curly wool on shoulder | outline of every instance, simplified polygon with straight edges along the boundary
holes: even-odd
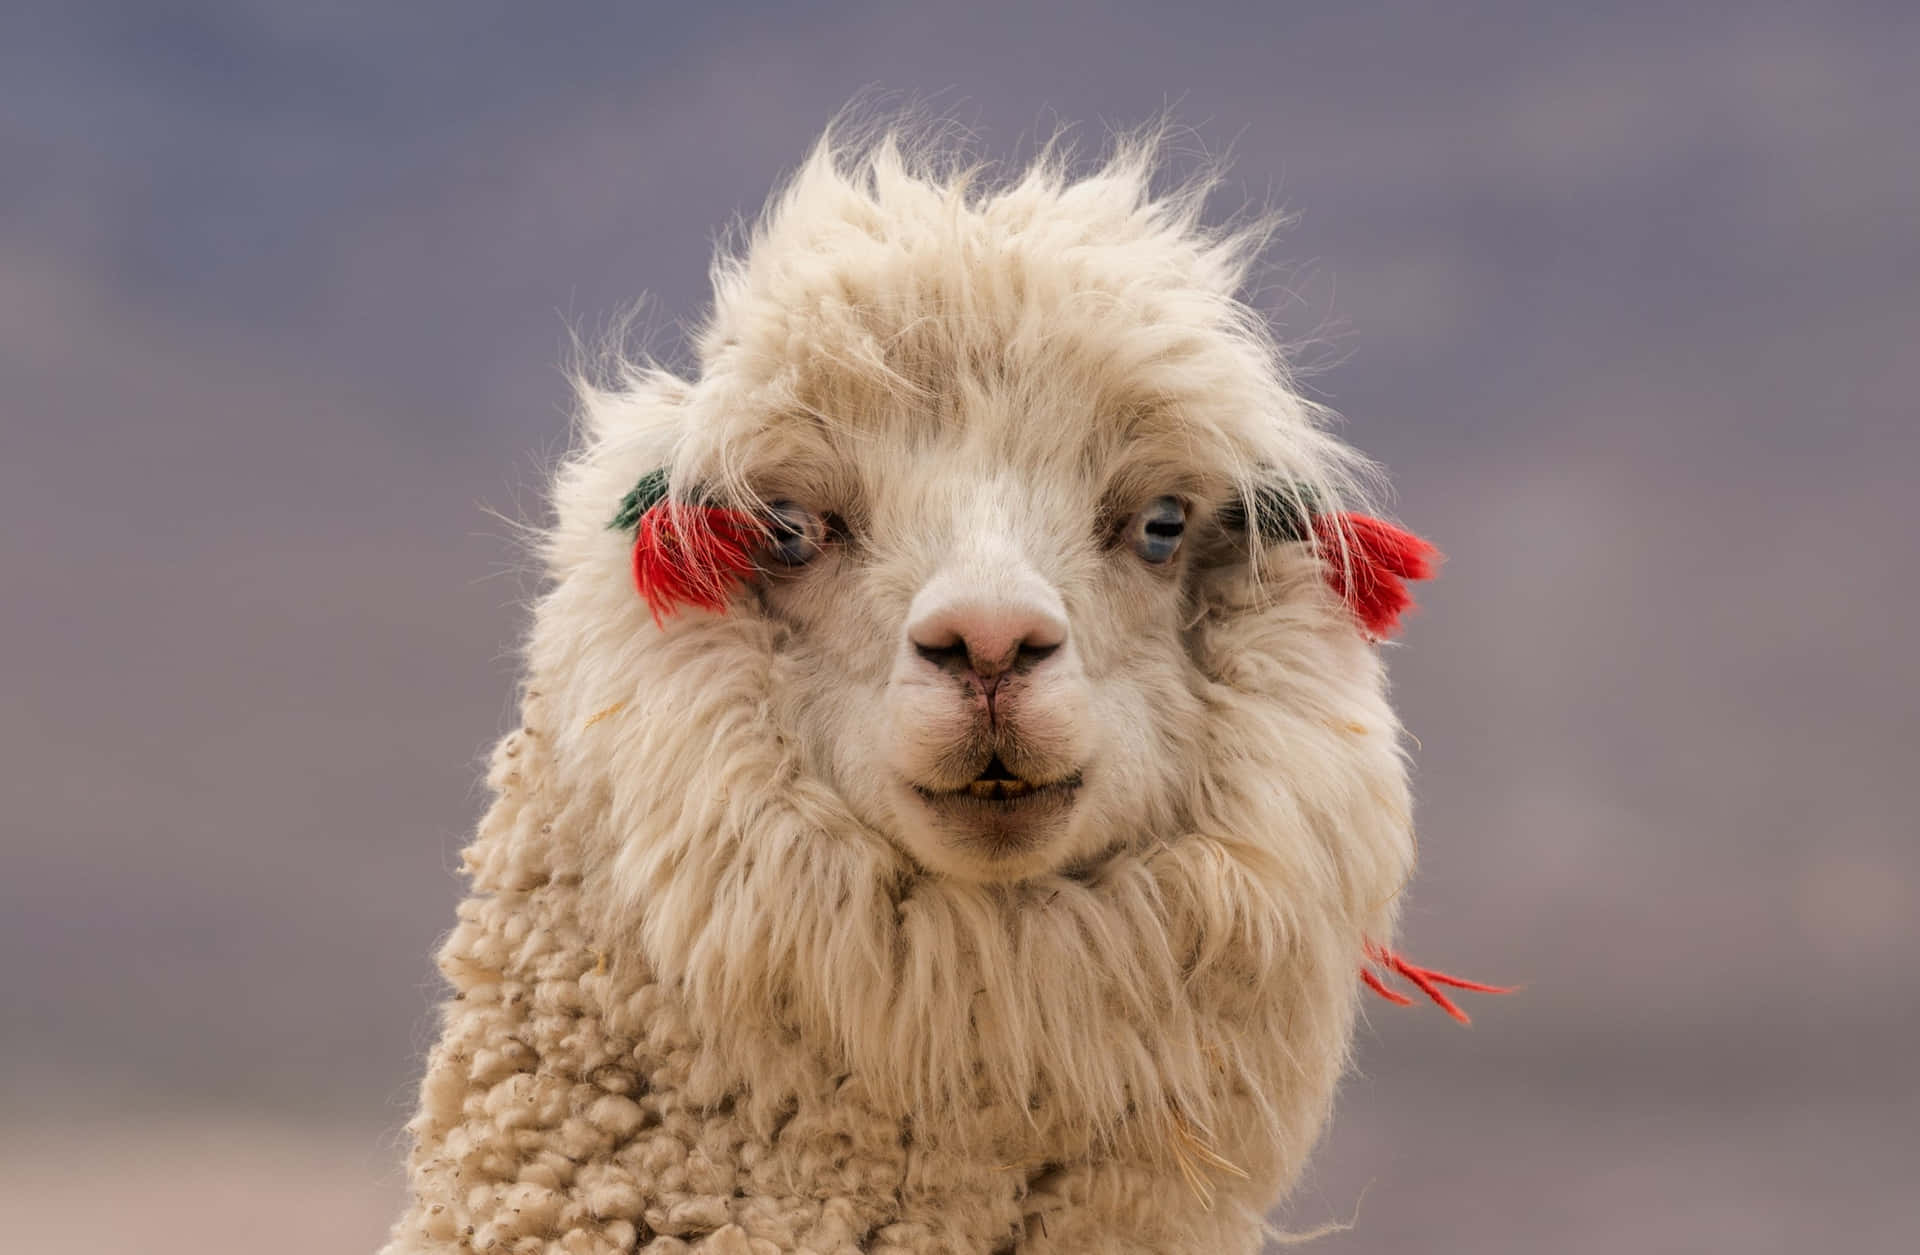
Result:
[[[1405,761],[1377,650],[1438,554],[1361,509],[1367,468],[1294,388],[1264,319],[1238,297],[1273,220],[1209,226],[1201,216],[1214,176],[1156,190],[1160,137],[1135,134],[1083,173],[1060,147],[999,178],[956,151],[893,131],[859,144],[822,140],[741,244],[714,264],[714,303],[688,376],[622,360],[614,387],[581,384],[581,440],[555,479],[548,576],[525,655],[524,724],[495,751],[492,805],[466,858],[473,889],[439,958],[452,989],[411,1128],[410,1201],[387,1252],[1186,1252],[1252,1252],[1319,1134],[1347,1058],[1360,987],[1398,973],[1457,1014],[1433,974],[1392,951],[1398,900],[1415,861]]]

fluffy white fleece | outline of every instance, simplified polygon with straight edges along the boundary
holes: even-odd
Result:
[[[1352,503],[1358,459],[1327,435],[1290,384],[1263,320],[1236,297],[1265,235],[1202,225],[1206,180],[1156,193],[1153,142],[1133,140],[1081,178],[1053,154],[1002,180],[888,137],[868,145],[821,143],[740,248],[715,264],[715,304],[689,377],[633,366],[614,387],[582,387],[583,440],[555,481],[549,577],[528,645],[523,724],[495,751],[492,806],[467,857],[474,888],[440,960],[453,989],[413,1126],[412,1199],[387,1252],[1249,1252],[1319,1134],[1348,1052],[1364,939],[1388,942],[1414,855],[1404,763],[1378,657],[1322,579],[1325,555],[1306,544],[1250,542],[1220,515],[1265,479],[1309,485],[1323,501]],[[1034,768],[1085,767],[1071,821],[1017,858],[994,862],[922,822],[901,779],[937,773],[955,714],[915,675],[904,632],[919,595],[940,581],[1039,589],[1070,626],[1070,643],[1019,699],[1036,727]],[[819,561],[744,583],[723,615],[687,610],[656,625],[628,578],[628,537],[607,522],[636,479],[665,466],[678,499],[803,502],[846,521]],[[1152,568],[1112,537],[1143,502],[1172,494],[1189,511],[1178,561]]]

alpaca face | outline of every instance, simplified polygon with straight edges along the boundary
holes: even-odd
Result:
[[[1183,635],[1198,545],[1186,533],[1210,526],[1203,500],[1175,491],[1198,480],[1195,468],[1145,464],[1130,454],[1105,463],[1084,437],[1101,419],[1061,394],[1028,411],[1045,389],[1030,387],[977,395],[980,412],[882,425],[858,443],[859,454],[828,473],[769,475],[755,490],[820,538],[800,542],[805,561],[772,564],[758,590],[758,609],[781,626],[773,708],[799,744],[818,748],[809,765],[871,824],[931,869],[970,880],[1014,879],[1061,868],[1171,819],[1177,780],[1196,769],[1200,712]],[[829,439],[815,456],[836,457]]]

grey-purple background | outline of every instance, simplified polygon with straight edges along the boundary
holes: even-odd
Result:
[[[1400,515],[1452,555],[1394,658],[1397,695],[1417,736],[1423,867],[1409,906],[1407,950],[1425,962],[1527,986],[1461,1030],[1434,1012],[1375,1005],[1332,1133],[1287,1223],[1358,1218],[1329,1252],[1898,1251],[1920,1226],[1915,755],[1916,473],[1920,471],[1920,25],[1914,7],[1480,4],[165,4],[10,6],[0,21],[0,624],[5,643],[0,899],[0,1208],[21,1251],[365,1251],[395,1207],[397,1146],[438,988],[428,955],[450,920],[483,748],[511,717],[514,644],[534,581],[497,511],[538,519],[540,470],[566,443],[568,327],[596,330],[644,292],[661,351],[701,308],[711,239],[761,200],[833,112],[864,87],[929,97],[1006,156],[1066,118],[1091,142],[1170,103],[1203,145],[1238,155],[1224,209],[1272,197],[1300,211],[1262,298],[1322,365],[1311,384],[1397,477]]]

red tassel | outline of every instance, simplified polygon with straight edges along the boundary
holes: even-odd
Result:
[[[1514,987],[1500,987],[1467,980],[1412,964],[1388,947],[1369,940],[1363,945],[1367,961],[1406,978],[1449,1015],[1463,1024],[1470,1024],[1470,1017],[1440,989],[1441,985],[1469,991],[1493,994],[1514,993]],[[1369,966],[1362,965],[1361,980],[1372,990],[1396,1005],[1411,1005],[1412,999],[1387,987]]]
[[[632,561],[635,586],[648,605],[657,626],[683,604],[715,612],[723,612],[736,583],[756,569],[755,555],[765,536],[765,527],[750,515],[710,506],[677,504],[663,501],[648,509],[638,521]]]
[[[1406,580],[1431,578],[1442,556],[1436,547],[1428,541],[1374,517],[1350,513],[1314,516],[1313,527],[1327,561],[1326,578],[1333,591],[1350,606],[1369,635],[1379,640],[1390,636],[1398,629],[1400,616],[1414,605]]]

